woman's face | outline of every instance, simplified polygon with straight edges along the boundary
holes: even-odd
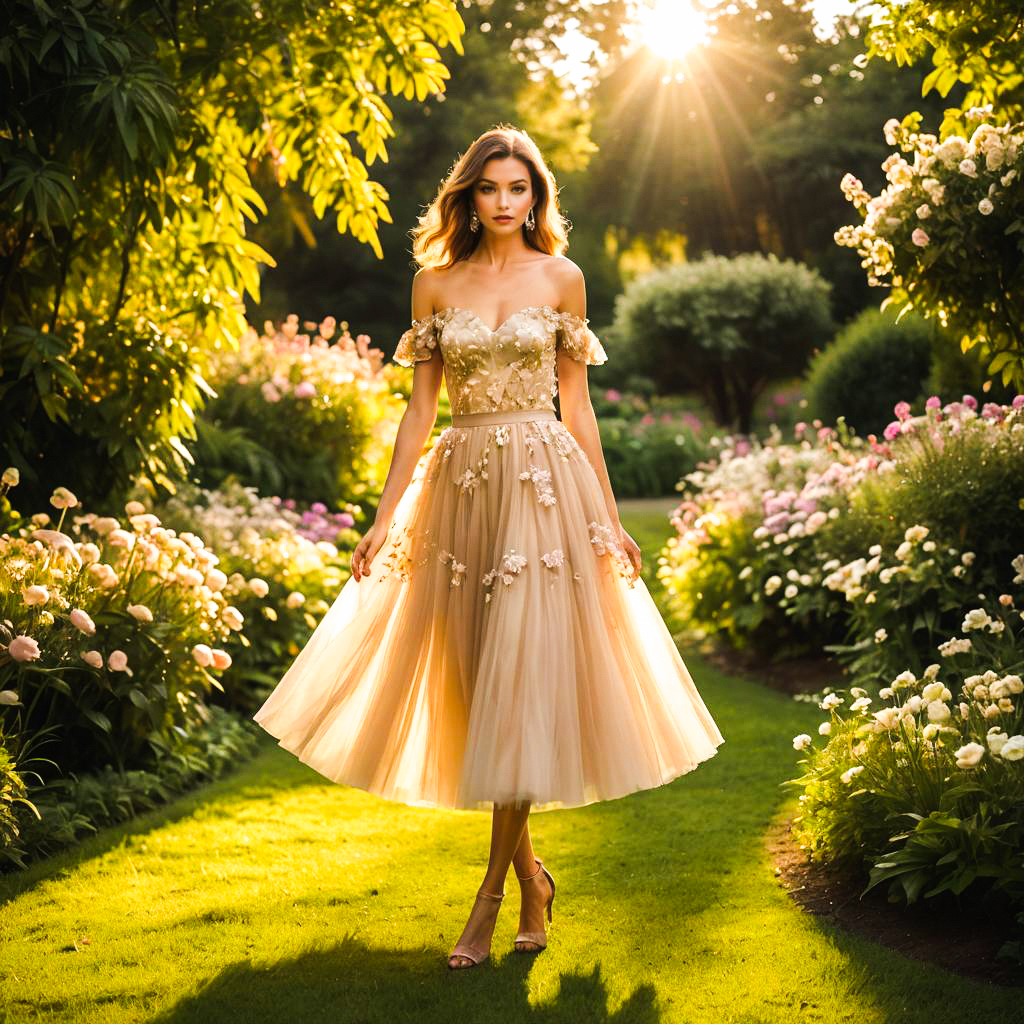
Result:
[[[520,231],[534,202],[534,198],[528,166],[519,158],[510,156],[502,158],[492,158],[485,163],[480,177],[473,187],[473,200],[477,214],[484,228],[500,235]]]

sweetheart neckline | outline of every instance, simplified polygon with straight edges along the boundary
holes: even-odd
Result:
[[[494,328],[490,328],[483,320],[481,316],[473,310],[467,307],[447,306],[435,312],[433,316],[439,316],[446,312],[465,312],[474,317],[481,326],[488,330],[489,334],[494,335],[498,333],[515,317],[521,314],[537,310],[547,310],[557,315],[571,316],[586,323],[585,319],[568,312],[563,313],[547,303],[525,307],[513,312]]]

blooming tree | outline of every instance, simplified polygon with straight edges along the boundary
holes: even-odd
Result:
[[[1024,192],[1019,188],[1024,157],[1024,123],[1000,126],[986,122],[984,108],[974,108],[967,117],[978,124],[969,139],[955,134],[940,142],[936,136],[919,132],[920,114],[914,112],[900,121],[891,118],[883,128],[887,142],[912,155],[912,161],[894,152],[882,164],[889,183],[879,196],[871,197],[858,179],[848,173],[840,183],[846,197],[863,213],[863,224],[845,226],[835,233],[837,244],[857,248],[871,285],[891,284],[891,291],[881,305],[900,304],[900,315],[913,308],[926,317],[934,316],[957,333],[964,351],[978,345],[991,375],[1001,374],[1004,384],[1024,385]]]

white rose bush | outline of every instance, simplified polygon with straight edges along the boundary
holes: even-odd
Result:
[[[930,651],[935,660],[918,673],[907,669],[892,677],[874,696],[860,686],[826,694],[818,706],[829,715],[819,728],[820,746],[806,733],[794,738],[794,748],[803,752],[804,774],[788,783],[801,790],[793,835],[813,859],[870,868],[870,881],[864,892],[886,882],[890,900],[914,901],[944,892],[959,894],[973,884],[978,894],[998,893],[1020,905],[1024,902],[1024,732],[1024,553],[1012,561],[1018,583],[1014,594],[1000,594],[990,608],[974,607],[964,615],[960,635],[950,637]]]
[[[863,215],[863,223],[841,227],[834,236],[838,244],[858,249],[870,285],[891,287],[881,307],[893,304],[935,317],[954,332],[965,350],[975,345],[983,355],[990,375],[1024,390],[1024,123],[1001,125],[987,123],[985,109],[974,108],[966,113],[967,123],[976,125],[969,138],[953,134],[940,142],[935,135],[919,132],[921,113],[913,112],[901,121],[892,119],[883,127],[887,143],[898,146],[903,153],[892,153],[882,165],[889,184],[874,198],[851,173],[840,183],[844,193]]]
[[[348,576],[348,553],[358,537],[353,527],[358,505],[334,514],[321,505],[301,511],[279,498],[261,499],[249,488],[204,493],[186,484],[159,509],[132,498],[119,517],[83,512],[72,492],[58,487],[50,503],[61,512],[56,524],[45,511],[25,519],[13,513],[2,495],[19,481],[16,471],[6,472],[0,490],[7,530],[0,535],[0,861],[23,865],[25,856],[51,851],[103,823],[120,820],[229,767],[258,742],[258,729],[228,709],[251,712],[276,681]]]
[[[219,556],[217,570],[245,622],[259,622],[259,628],[245,632],[245,641],[233,650],[233,668],[222,681],[225,704],[241,710],[256,710],[306,641],[350,574],[350,556],[360,536],[354,525],[363,510],[354,504],[333,514],[319,501],[300,511],[294,500],[260,496],[255,489],[230,480],[221,489],[211,490],[183,484],[158,510],[164,522],[202,537]]]
[[[798,424],[793,439],[725,440],[718,457],[684,478],[686,489],[673,519],[677,532],[663,551],[658,568],[677,627],[703,637],[720,637],[763,656],[833,652],[849,686],[816,698],[827,715],[814,735],[803,733],[792,739],[804,771],[789,783],[802,793],[794,834],[814,859],[870,869],[870,887],[887,882],[891,899],[913,900],[946,891],[998,891],[1024,903],[1024,695],[1024,395],[1003,406],[966,395],[945,403],[935,395],[918,410],[901,401],[882,437],[857,438],[842,425]]]

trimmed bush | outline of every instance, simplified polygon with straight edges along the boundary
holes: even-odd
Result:
[[[901,400],[913,402],[921,396],[931,371],[933,336],[938,327],[915,314],[907,315],[897,325],[892,308],[882,312],[869,307],[839,332],[833,342],[813,359],[808,376],[806,395],[810,414],[829,424],[835,424],[841,416],[859,434],[880,433],[892,418],[892,408]]]
[[[702,394],[720,426],[736,426],[742,433],[750,433],[755,402],[770,380],[802,373],[811,352],[831,335],[832,325],[829,304],[830,285],[816,271],[793,261],[781,261],[773,255],[744,254],[737,257],[707,256],[700,260],[657,269],[634,279],[616,301],[615,336],[633,371],[652,376],[665,392],[695,390]]]

